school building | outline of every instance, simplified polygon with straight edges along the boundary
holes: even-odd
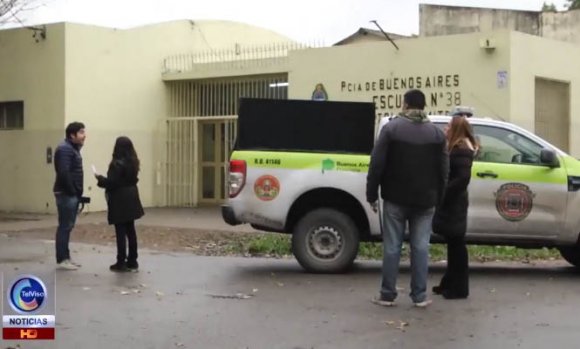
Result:
[[[311,99],[375,102],[378,118],[398,112],[402,106],[402,96],[407,89],[418,88],[426,92],[429,113],[445,113],[457,104],[475,107],[476,114],[513,122],[536,133],[576,157],[580,157],[580,141],[571,136],[580,131],[580,46],[577,42],[525,32],[508,26],[485,27],[472,25],[460,33],[434,34],[441,26],[413,37],[395,36],[394,43],[380,39],[373,30],[361,30],[332,47],[314,47],[300,44],[271,31],[239,23],[216,21],[178,21],[126,30],[121,30],[70,23],[51,24],[37,27],[0,30],[0,211],[33,212],[56,212],[52,190],[54,175],[52,157],[55,146],[63,139],[66,123],[82,120],[87,126],[87,140],[82,152],[85,170],[85,194],[92,197],[91,212],[107,209],[104,194],[91,175],[91,163],[104,173],[110,159],[115,138],[123,134],[133,139],[142,163],[139,186],[144,206],[190,206],[220,204],[226,197],[227,159],[235,138],[237,105],[240,97]],[[421,4],[421,14],[442,9]]]

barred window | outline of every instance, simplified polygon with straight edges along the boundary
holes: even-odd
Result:
[[[12,101],[10,102],[0,102],[0,130],[5,130],[24,129],[24,101]]]

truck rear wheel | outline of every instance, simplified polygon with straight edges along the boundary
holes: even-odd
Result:
[[[340,273],[351,267],[358,253],[359,241],[358,229],[352,219],[347,215],[337,210],[328,208],[320,208],[310,212],[300,219],[293,230],[292,241],[293,254],[304,269],[310,272],[319,273]]]
[[[573,265],[577,267],[580,267],[580,246],[576,245],[572,245],[574,246],[568,246],[560,247],[558,248],[562,257],[568,262]]]

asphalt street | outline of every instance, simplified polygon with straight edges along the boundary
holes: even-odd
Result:
[[[359,262],[351,273],[340,275],[315,275],[304,273],[295,260],[212,257],[141,251],[140,273],[114,274],[107,269],[114,259],[114,251],[111,247],[73,244],[73,257],[84,265],[79,271],[56,271],[56,342],[20,343],[21,348],[95,349],[114,348],[290,348],[523,348],[576,347],[580,340],[578,317],[580,275],[562,261],[536,264],[479,264],[471,267],[471,297],[467,300],[447,301],[433,294],[434,305],[427,309],[415,309],[408,297],[409,265],[403,265],[399,279],[400,293],[396,308],[383,308],[370,303],[371,297],[377,293],[380,280],[380,262]],[[0,233],[0,269],[6,273],[47,273],[54,270],[53,242],[9,237]],[[429,282],[431,287],[441,278],[442,264],[433,264]],[[14,347],[16,343],[4,341],[0,348]]]

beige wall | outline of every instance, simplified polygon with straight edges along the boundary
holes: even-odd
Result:
[[[0,206],[1,211],[51,212],[54,207],[52,188],[54,177],[53,165],[46,162],[46,148],[54,146],[64,135],[63,129],[65,104],[64,95],[64,24],[47,25],[46,39],[37,43],[32,37],[32,31],[25,29],[0,30],[0,101],[24,100],[24,130],[0,131]]]
[[[502,29],[511,30],[556,40],[580,44],[580,9],[558,12],[523,11],[486,8],[450,6],[441,5],[420,4],[420,36],[437,36],[476,32],[483,32]]]
[[[77,120],[86,122],[88,138],[83,151],[85,174],[85,192],[94,199],[89,210],[101,210],[106,207],[102,190],[96,187],[90,168],[91,163],[104,173],[110,160],[115,138],[121,135],[129,136],[135,143],[142,165],[139,184],[142,202],[146,206],[163,205],[163,160],[165,156],[165,128],[164,120],[167,116],[167,92],[161,76],[164,57],[176,54],[211,49],[233,48],[236,44],[251,45],[288,40],[273,32],[238,23],[213,21],[179,21],[125,30],[119,30],[66,23],[66,123]]]
[[[442,5],[420,4],[420,36],[437,36],[476,32],[483,32],[502,29],[513,30],[536,35],[540,35],[540,12],[534,11],[523,11],[485,8],[450,6]]]
[[[389,42],[372,43],[350,46],[343,46],[294,52],[290,55],[291,69],[289,76],[289,98],[310,99],[316,83],[323,83],[330,100],[359,101],[376,102],[378,115],[397,113],[401,108],[402,95],[411,87],[409,78],[413,78],[415,82],[414,87],[420,87],[416,82],[421,79],[420,89],[424,91],[427,97],[427,111],[434,113],[443,113],[449,110],[457,103],[474,106],[480,115],[508,117],[510,109],[510,91],[507,87],[497,88],[497,75],[499,71],[509,70],[510,58],[509,31],[490,34],[472,34],[442,37],[403,39],[397,41],[399,48],[398,52]],[[495,50],[488,50],[480,48],[480,39],[488,38],[497,45]],[[443,79],[443,87],[433,87],[433,79],[438,86],[439,79]],[[400,78],[407,79],[407,87],[401,86]],[[427,87],[428,78],[432,87]],[[383,81],[385,88],[380,88]]]
[[[32,32],[24,28],[0,31],[0,100],[25,100],[25,131],[0,131],[0,183],[4,183],[0,193],[0,211],[55,212],[52,186],[54,179],[53,165],[45,162],[46,147],[55,147],[64,137],[64,126],[72,121],[83,121],[87,127],[87,141],[83,151],[85,178],[85,193],[94,199],[88,210],[94,211],[106,209],[103,192],[96,187],[89,166],[94,163],[101,172],[105,172],[111,155],[115,138],[121,134],[133,138],[142,162],[140,188],[144,206],[162,205],[161,174],[162,162],[165,157],[165,128],[164,120],[167,115],[167,92],[162,77],[163,59],[171,55],[200,51],[224,49],[284,41],[288,39],[271,31],[239,23],[222,21],[178,21],[126,30],[120,30],[69,23],[48,25],[47,39],[36,44],[32,38]]]
[[[569,42],[580,44],[580,9],[570,11],[553,13],[551,12],[546,12],[542,13],[541,18],[542,25],[541,28],[541,36],[546,38]]]
[[[424,91],[427,97],[427,111],[434,113],[451,109],[439,94],[461,94],[461,104],[475,107],[477,115],[513,122],[533,132],[535,117],[535,77],[570,83],[570,154],[580,158],[580,139],[572,135],[580,133],[580,72],[577,68],[580,57],[580,47],[576,45],[517,32],[495,31],[490,32],[426,38],[398,40],[399,52],[389,43],[375,43],[298,51],[290,56],[289,98],[308,99],[317,83],[323,83],[330,100],[378,102],[378,115],[398,112],[400,103],[393,108],[381,108],[381,95],[392,101],[400,97],[410,86],[394,89],[380,89],[381,80],[393,82],[395,78],[422,77]],[[449,87],[425,88],[425,77],[459,76],[459,85]],[[489,40],[494,49],[481,48],[481,41]],[[439,95],[438,103],[433,105],[431,98],[434,94]]]
[[[580,71],[577,66],[580,61],[580,46],[541,38],[514,32],[511,35],[512,56],[511,83],[511,93],[512,97],[511,112],[513,122],[533,131],[535,110],[534,98],[535,94],[535,78],[537,77],[566,82],[570,82],[570,154],[576,157],[580,157],[580,139],[574,136],[580,132]]]

